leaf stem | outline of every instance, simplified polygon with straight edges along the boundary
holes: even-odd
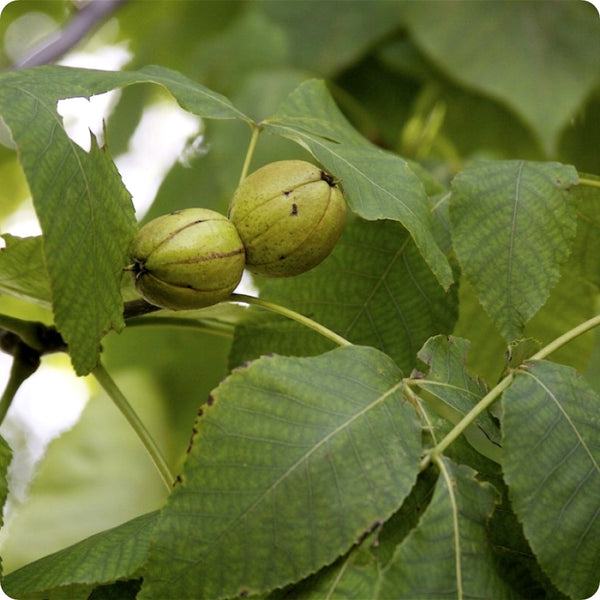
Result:
[[[424,470],[428,465],[432,458],[441,454],[472,424],[476,417],[493,403],[512,382],[513,378],[512,372],[505,377],[472,408],[434,448],[427,452],[420,465],[420,470]]]
[[[577,337],[600,325],[600,315],[597,315],[584,322],[560,336],[546,346],[530,357],[530,360],[539,360],[546,357]]]
[[[247,295],[234,293],[230,296],[230,301],[251,304],[261,307],[289,318],[309,328],[338,345],[343,346],[353,345],[349,341],[321,324],[297,312],[272,302],[260,298]]]
[[[166,487],[170,491],[175,479],[166,461],[153,438],[144,425],[135,411],[102,364],[99,364],[92,372],[93,375],[127,420],[139,438],[159,473]]]
[[[587,178],[579,178],[579,184],[582,185],[586,185],[592,187],[600,187],[600,181]]]
[[[252,135],[249,144],[244,163],[242,169],[239,182],[241,183],[246,177],[248,172],[249,168],[254,152],[259,135],[262,130],[262,126],[252,123]]]

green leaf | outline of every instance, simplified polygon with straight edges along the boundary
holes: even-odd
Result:
[[[573,188],[573,194],[575,198],[577,210],[577,236],[575,240],[571,262],[574,270],[598,287],[600,287],[600,213],[597,208],[600,204],[600,177],[586,174],[580,174],[582,180],[579,185]]]
[[[301,84],[280,107],[275,116],[262,123],[265,130],[291,139],[307,149],[329,171],[340,179],[349,205],[354,212],[368,220],[389,219],[400,221],[412,235],[420,251],[442,286],[447,289],[454,280],[450,265],[434,239],[428,202],[422,183],[406,162],[398,156],[375,147],[353,129],[334,103],[324,83],[318,80],[310,80]]]
[[[20,205],[24,201],[30,197],[30,193],[23,173],[18,161],[18,156],[14,151],[3,146],[8,140],[2,138],[9,136],[9,132],[0,117],[0,180],[3,184],[0,188],[0,224],[9,215],[11,215]]]
[[[496,161],[482,163],[462,172],[453,180],[450,213],[453,239],[457,255],[463,271],[484,307],[508,343],[523,336],[523,326],[546,301],[551,289],[559,279],[559,267],[567,261],[575,234],[576,221],[575,208],[568,198],[569,188],[579,180],[575,168],[554,163],[537,163],[522,161]]]
[[[21,238],[7,234],[2,236],[6,243],[6,247],[0,250],[0,292],[21,297],[44,303],[51,303],[51,297],[50,284],[43,257],[42,237],[35,237]]]
[[[122,269],[128,261],[127,252],[135,230],[135,220],[130,197],[106,148],[100,148],[92,135],[90,152],[85,152],[68,137],[56,109],[57,100],[61,98],[92,95],[131,83],[152,82],[164,86],[172,93],[183,108],[205,117],[248,120],[226,98],[173,71],[151,66],[136,72],[111,72],[48,66],[0,75],[0,113],[11,130],[32,195],[44,238],[44,257],[51,284],[56,325],[68,344],[75,369],[78,374],[86,374],[96,365],[101,337],[110,329],[120,330],[123,326],[120,287]]]
[[[459,2],[437,3],[434,10],[426,3],[406,2],[405,13],[413,39],[422,49],[450,78],[502,101],[519,114],[535,132],[550,155],[555,152],[559,134],[598,82],[600,63],[600,24],[596,9],[587,3],[555,2],[483,3]]]
[[[397,2],[374,2],[367,0],[355,0],[344,5],[343,11],[337,2],[320,3],[317,8],[313,2],[299,2],[289,3],[263,2],[261,8],[272,21],[281,26],[289,38],[290,62],[301,69],[331,77],[354,63],[378,41],[394,31],[400,23],[400,10]]]
[[[100,584],[113,582],[137,573],[145,561],[152,531],[158,517],[158,512],[153,512],[138,517],[116,527],[99,533],[60,551],[47,556],[12,572],[3,579],[2,586],[4,591],[15,598],[26,600],[65,598],[86,600],[92,588]]]
[[[465,368],[470,342],[462,338],[442,336],[438,335],[428,340],[418,354],[419,359],[429,366],[429,371],[424,379],[418,379],[414,382],[442,402],[444,406],[440,412],[444,417],[446,410],[450,413],[447,418],[455,423],[473,408],[477,402],[488,392],[485,384],[480,380],[471,377]],[[488,413],[482,413],[474,420],[474,426],[465,435],[475,443],[483,443],[490,442],[498,447],[500,446],[500,432],[497,426]]]
[[[374,348],[347,346],[313,358],[264,357],[243,368],[236,369],[215,391],[196,424],[190,452],[181,480],[172,493],[158,523],[143,585],[141,598],[212,599],[265,591],[297,581],[333,561],[379,522],[387,519],[402,503],[415,482],[421,448],[420,431],[413,408],[401,399],[401,373],[392,361]]]
[[[298,277],[269,281],[262,287],[261,296],[291,308],[314,319],[355,343],[377,347],[394,359],[404,372],[409,372],[416,365],[416,354],[424,342],[432,335],[451,332],[457,317],[456,287],[447,293],[441,288],[407,232],[399,223],[392,221],[368,221],[353,219],[347,223],[343,234],[332,254],[320,266]],[[322,352],[331,347],[330,343],[298,324],[270,316],[257,319],[252,317],[236,329],[231,363],[235,365],[268,352],[303,355]]]
[[[577,165],[578,172],[595,173],[598,168],[598,163],[593,149],[600,145],[600,85],[590,94],[585,105],[580,109],[564,131],[560,141],[560,151],[558,155],[561,162]]]
[[[412,600],[416,598],[433,598],[437,600],[463,598],[492,598],[499,600],[518,597],[496,572],[492,547],[488,539],[486,526],[497,500],[497,493],[490,484],[478,482],[475,478],[476,472],[463,465],[458,465],[447,459],[441,457],[438,462],[440,474],[432,500],[417,525],[398,547],[392,559],[383,572],[379,598],[392,598]]]
[[[525,329],[527,335],[536,339],[543,345],[548,344],[567,331],[598,314],[598,289],[592,284],[579,275],[577,268],[571,268],[575,258],[573,256],[561,270],[561,278],[556,286],[552,290],[548,300],[535,316],[529,321]],[[594,330],[579,336],[553,353],[552,360],[575,368],[582,372],[588,367],[593,349],[595,334]],[[531,352],[527,358],[535,353]]]
[[[503,409],[504,471],[515,512],[523,524],[524,532],[540,564],[554,584],[572,598],[588,598],[597,590],[600,579],[600,512],[598,500],[600,496],[600,447],[598,440],[600,425],[597,408],[600,402],[600,397],[572,368],[544,361],[533,361],[515,375],[514,383],[503,393]]]

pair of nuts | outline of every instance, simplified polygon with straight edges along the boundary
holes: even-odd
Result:
[[[266,277],[286,277],[300,274],[316,266],[327,257],[340,237],[345,222],[345,200],[333,178],[312,164],[302,161],[291,160],[271,163],[259,169],[244,179],[233,195],[229,210],[229,218],[209,209],[195,208],[180,210],[153,220],[140,229],[132,245],[131,254],[133,265],[128,268],[132,271],[137,291],[149,302],[157,306],[176,310],[202,308],[227,299],[239,283],[244,269]]]

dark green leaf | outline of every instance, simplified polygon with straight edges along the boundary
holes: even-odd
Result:
[[[598,160],[593,148],[600,147],[600,87],[597,87],[588,99],[586,103],[571,120],[568,127],[564,131],[561,141],[559,155],[561,162],[576,165],[579,172],[593,173],[598,171]]]
[[[463,598],[492,598],[500,600],[518,597],[500,577],[495,569],[492,547],[487,537],[487,522],[495,506],[497,495],[491,484],[478,482],[475,478],[476,472],[463,465],[458,465],[443,457],[438,462],[440,474],[432,500],[417,525],[399,546],[387,567],[383,570],[379,598],[392,598],[412,600],[416,598],[433,598],[437,600]]]
[[[265,130],[290,138],[309,150],[324,167],[340,179],[348,202],[353,211],[367,220],[388,219],[400,221],[412,235],[420,251],[442,286],[447,289],[453,280],[450,265],[435,241],[432,229],[431,217],[423,185],[407,163],[398,156],[384,151],[372,145],[354,130],[337,108],[322,81],[309,80],[298,87],[279,108],[278,112],[264,123]]]
[[[416,480],[420,448],[420,429],[412,407],[403,401],[399,390],[401,375],[394,362],[373,348],[348,346],[314,358],[265,357],[234,371],[216,390],[196,424],[190,452],[180,483],[174,490],[158,524],[142,590],[142,598],[189,600],[224,598],[242,592],[257,593],[300,580],[344,553],[377,523],[385,520],[401,505]]]
[[[551,289],[559,279],[559,268],[568,258],[575,233],[576,222],[575,208],[569,200],[568,191],[579,179],[574,167],[551,163],[534,163],[522,161],[497,161],[482,163],[460,173],[453,181],[450,211],[453,239],[457,255],[463,271],[481,302],[507,341],[523,337],[523,326],[546,301]]]
[[[509,491],[500,474],[494,475],[485,474],[484,479],[491,482],[502,495],[502,502],[495,509],[488,525],[490,541],[494,547],[497,569],[505,580],[512,585],[524,600],[535,598],[543,598],[547,600],[568,600],[568,597],[559,592],[552,584],[541,569],[524,535],[522,526],[514,512],[508,496]]]
[[[600,579],[600,466],[599,419],[598,410],[600,396],[571,368],[544,361],[534,361],[518,372],[512,385],[505,391],[502,402],[503,406],[504,471],[515,512],[523,524],[525,534],[543,569],[557,587],[573,598],[587,598],[597,590]]]
[[[417,352],[426,339],[439,333],[449,333],[455,324],[457,307],[455,287],[448,294],[441,288],[407,232],[400,224],[392,221],[367,221],[352,219],[347,224],[343,235],[330,257],[315,269],[298,277],[269,281],[262,287],[261,296],[287,306],[320,322],[354,343],[375,346],[393,358],[407,374],[415,365]],[[320,353],[332,345],[301,325],[278,318],[266,317],[248,321],[236,329],[232,359],[233,365],[268,352],[291,354]]]
[[[143,515],[114,528],[99,533],[69,547],[27,565],[11,573],[5,577],[2,583],[3,590],[10,595],[21,600],[28,600],[66,598],[86,600],[92,588],[102,583],[109,583],[132,575],[139,571],[145,560],[150,541],[150,536],[158,516],[157,511]]]
[[[8,234],[2,236],[6,243],[6,247],[0,250],[0,292],[9,294],[47,303],[51,302],[50,284],[44,262],[41,237],[19,238]]]
[[[600,176],[579,174],[582,180],[572,191],[575,198],[577,213],[577,235],[575,240],[571,262],[573,269],[598,287],[600,287],[600,212],[598,208],[600,204]]]

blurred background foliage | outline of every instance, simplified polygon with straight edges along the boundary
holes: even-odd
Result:
[[[352,124],[373,143],[419,163],[445,187],[456,172],[480,158],[554,160],[574,165],[579,171],[600,174],[600,21],[592,4],[566,1],[508,3],[369,1],[228,1],[128,0],[99,24],[70,53],[84,53],[78,65],[102,68],[102,53],[117,48],[129,56],[123,68],[132,70],[152,63],[169,67],[229,97],[237,107],[257,121],[270,116],[287,94],[306,78],[325,78],[333,97]],[[99,424],[109,420],[94,398],[73,430],[53,443],[32,494],[10,524],[2,551],[7,571],[52,550],[160,505],[164,497],[161,489],[146,489],[146,479],[130,476],[130,492],[115,502],[116,480],[149,469],[144,454],[101,449],[128,434],[115,425],[102,425],[104,440],[97,440]],[[175,468],[182,462],[190,435],[189,423],[214,386],[227,374],[232,335],[216,336],[178,327],[131,327],[120,335],[110,334],[104,344],[105,365],[123,387],[165,449]],[[248,126],[239,122],[209,121],[187,140],[183,156],[174,156],[149,209],[140,209],[140,219],[148,219],[175,209],[199,205],[225,212],[238,180],[250,136]],[[44,38],[58,34],[83,5],[71,0],[19,0],[5,5],[0,18],[0,70],[7,70],[32,52]],[[460,319],[455,332],[472,340],[470,367],[494,384],[503,360],[505,345],[467,285],[460,285]],[[531,325],[530,334],[544,343],[582,320],[591,303],[583,297],[597,301],[598,288],[580,280],[572,268]],[[157,86],[137,85],[123,89],[106,119],[106,142],[115,158],[128,152],[135,130],[150,107],[173,102]],[[0,126],[0,221],[3,233],[11,230],[29,193],[8,135]],[[590,334],[564,350],[561,360],[587,371],[599,389],[600,353]],[[277,159],[309,156],[289,141],[263,134],[260,138],[252,167]],[[47,309],[1,296],[0,310],[17,316],[52,321]],[[89,516],[109,505],[114,509],[102,524],[76,515],[68,532],[61,525],[73,515],[73,505],[62,500],[79,488],[76,503],[87,506]],[[84,468],[65,459],[65,454],[79,451],[91,459]],[[33,539],[30,523],[43,521],[44,539]],[[158,148],[164,143],[159,132],[150,142]],[[124,460],[115,474],[115,452]]]

